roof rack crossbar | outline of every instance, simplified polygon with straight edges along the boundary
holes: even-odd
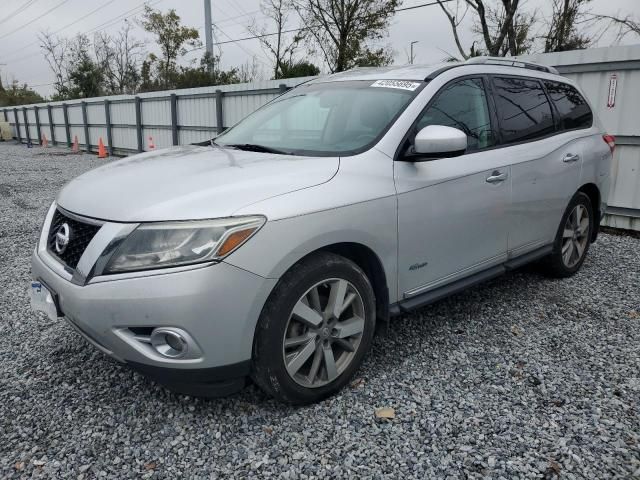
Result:
[[[559,73],[557,69],[553,67],[536,63],[524,61],[516,58],[508,57],[500,57],[480,56],[478,57],[473,57],[464,62],[467,64],[486,64],[508,66],[523,68],[545,72],[558,75]]]

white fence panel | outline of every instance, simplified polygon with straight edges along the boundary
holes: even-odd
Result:
[[[171,125],[171,119],[170,102],[168,98],[164,98],[162,99],[144,100],[142,103],[142,118],[145,118],[144,123],[151,125]]]
[[[86,139],[85,141],[84,129],[82,125],[70,125],[70,136],[72,144],[74,142],[76,137],[77,137],[78,143],[81,144],[86,144]]]
[[[181,129],[179,132],[179,144],[188,144],[201,142],[207,140],[214,138],[216,134],[215,130],[206,131],[200,130]]]
[[[104,104],[100,103],[91,103],[87,105],[87,115],[89,124],[106,124],[106,118],[105,113]]]
[[[183,99],[179,98],[177,112],[178,124],[182,126],[203,126],[216,127],[216,102],[215,97],[188,97]]]
[[[67,106],[68,115],[68,119],[70,124],[83,124],[82,108],[80,104],[75,104]]]
[[[92,146],[97,146],[101,137],[106,146],[108,142],[107,136],[107,132],[106,127],[89,127],[89,135],[90,141]]]
[[[52,108],[52,115],[53,121],[55,125],[64,125],[64,116],[63,109],[61,106],[57,106]]]
[[[67,140],[65,127],[56,125],[54,129],[56,142],[59,144],[65,144]]]
[[[149,128],[145,127],[143,130],[143,147],[144,151],[149,150],[148,145],[151,140],[155,146],[155,149],[164,148],[172,146],[172,138],[170,129],[160,128]]]
[[[115,126],[117,127],[113,127],[112,132],[113,144],[119,148],[133,150],[137,150],[137,137],[135,128],[125,127],[119,127]]]

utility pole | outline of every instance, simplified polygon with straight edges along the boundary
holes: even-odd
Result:
[[[412,41],[410,44],[410,64],[413,64],[414,62],[414,57],[413,48],[414,44],[419,43],[419,41]]]
[[[205,30],[204,30],[206,46],[206,51],[208,58],[207,66],[209,73],[213,73],[213,43],[212,30],[213,26],[212,21],[211,4],[211,0],[204,0],[205,26]]]

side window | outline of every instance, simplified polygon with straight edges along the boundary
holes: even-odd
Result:
[[[559,114],[559,122],[560,130],[566,130],[586,128],[590,128],[593,123],[593,115],[587,103],[577,90],[573,86],[558,82],[545,81],[545,86],[549,95]]]
[[[555,131],[551,107],[540,82],[535,80],[507,77],[495,77],[494,82],[494,92],[502,136],[503,143],[512,143],[537,139]]]
[[[468,140],[468,151],[483,149],[495,145],[495,137],[492,130],[485,89],[481,79],[465,79],[446,86],[438,95],[431,105],[425,110],[417,123],[416,131],[420,131],[424,127],[430,125],[441,125],[457,128],[466,133]]]

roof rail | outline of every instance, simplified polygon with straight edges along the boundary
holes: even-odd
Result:
[[[508,66],[523,68],[550,73],[558,75],[559,73],[557,69],[550,66],[524,61],[511,57],[501,57],[479,56],[468,59],[465,63],[470,64],[484,64]]]

